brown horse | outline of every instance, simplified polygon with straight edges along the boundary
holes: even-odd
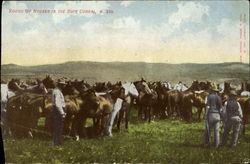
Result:
[[[197,111],[198,115],[198,120],[201,120],[201,114],[203,110],[204,108],[205,110],[205,99],[209,94],[209,92],[207,91],[202,91],[204,92],[199,92],[195,93],[194,99],[194,103],[193,104],[197,109],[198,113]]]
[[[73,122],[76,116],[80,110],[80,107],[83,102],[82,103],[82,99],[79,98],[74,96],[66,95],[65,98],[65,110],[66,116],[64,120],[64,124],[63,133],[65,135],[72,136],[76,135],[74,134],[75,128],[74,130]],[[49,96],[45,105],[45,114],[44,114],[46,118],[45,123],[45,129],[46,131],[51,133],[52,131],[52,110],[53,107],[51,101],[51,97]]]
[[[168,116],[172,116],[175,112],[177,116],[181,116],[180,110],[181,104],[181,95],[180,91],[176,90],[171,90],[167,91],[167,112]]]
[[[144,120],[148,120],[148,122],[151,122],[151,118],[152,114],[154,101],[156,101],[156,96],[149,87],[145,80],[140,80],[142,81],[138,81],[134,82],[134,84],[136,88],[139,93],[138,100],[137,98],[138,112],[138,119],[142,119],[142,113],[144,113]]]
[[[243,114],[242,125],[243,123],[243,129],[242,131],[244,135],[245,133],[245,126],[248,122],[249,117],[250,103],[250,97],[238,97],[237,100],[241,106]]]
[[[195,81],[193,81],[191,86],[185,91],[181,92],[177,90],[169,90],[167,93],[167,103],[168,103],[167,107],[168,115],[172,116],[175,112],[179,118],[180,116],[186,120],[189,120],[190,118],[190,112],[192,108],[191,105],[193,104],[194,94],[193,92],[199,90],[199,83],[196,79]]]
[[[96,96],[94,90],[90,90],[85,93],[81,93],[81,95],[80,95],[83,102],[80,106],[80,109],[75,116],[73,123],[73,131],[75,136],[86,137],[87,135],[85,126],[87,118],[99,118],[101,121],[101,129],[100,131],[101,135],[104,133],[105,127],[107,123],[109,118],[109,114],[113,109],[113,104],[111,101],[111,97],[107,98],[107,97],[100,96]]]
[[[28,136],[33,137],[32,131],[37,125],[38,119],[43,116],[45,105],[45,96],[43,95],[35,94],[25,93],[10,98],[8,101],[7,106],[7,118],[9,125],[11,131],[13,135],[18,136]]]
[[[167,91],[169,91],[169,89],[162,85],[160,81],[153,83],[153,85],[152,89],[155,90],[155,91],[157,95],[157,101],[155,101],[154,106],[154,116],[160,118],[166,118],[167,116],[166,112],[167,112],[166,110],[167,106]]]
[[[192,116],[192,108],[194,100],[194,93],[193,88],[190,88],[185,91],[181,92],[180,91],[181,103],[180,109],[181,117],[186,121],[190,121]]]

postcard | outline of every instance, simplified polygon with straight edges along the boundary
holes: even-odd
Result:
[[[170,0],[166,1],[2,1],[1,69],[1,128],[3,144],[3,152],[6,163],[186,163],[249,163],[250,111],[249,48],[249,2],[245,0],[215,1],[187,1]]]

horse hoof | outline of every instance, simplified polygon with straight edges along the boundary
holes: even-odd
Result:
[[[75,140],[78,141],[79,141],[79,135],[77,135]]]
[[[33,136],[31,132],[28,133],[29,138],[33,138]]]

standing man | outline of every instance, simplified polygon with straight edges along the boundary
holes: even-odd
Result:
[[[8,131],[8,128],[6,115],[7,109],[5,108],[7,108],[8,92],[8,86],[6,82],[5,81],[1,81],[1,114],[2,130],[4,136]]]
[[[207,96],[205,101],[206,105],[205,120],[205,130],[204,134],[205,138],[204,146],[207,147],[209,144],[209,138],[211,129],[214,128],[214,133],[215,145],[216,149],[219,145],[219,137],[220,119],[221,121],[220,114],[222,106],[221,98],[217,95],[218,90],[219,91],[216,86],[213,86],[211,90],[209,95]]]
[[[183,85],[181,81],[179,81],[179,83],[175,85],[174,89],[180,91],[184,90],[183,89]]]
[[[229,132],[230,132],[232,127],[233,127],[233,133],[231,147],[236,147],[238,140],[239,133],[240,131],[241,121],[243,117],[242,111],[241,107],[239,103],[236,99],[237,95],[236,91],[232,90],[230,92],[228,101],[225,102],[224,107],[223,114],[225,117],[225,126],[223,135],[222,142],[221,146],[224,146],[226,144]]]
[[[63,121],[66,115],[64,108],[65,108],[65,102],[64,97],[61,91],[63,87],[64,87],[66,83],[61,81],[58,81],[56,87],[53,89],[52,94],[52,101],[53,107],[52,111],[53,125],[53,139],[54,145],[58,145],[61,144],[62,140],[61,138],[63,127]]]

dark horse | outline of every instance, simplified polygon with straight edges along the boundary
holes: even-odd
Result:
[[[12,97],[8,100],[7,107],[7,118],[9,126],[10,129],[13,135],[18,136],[26,136],[33,137],[33,136],[32,132],[35,127],[36,129],[37,123],[39,118],[44,116],[45,110],[44,112],[45,106],[45,96],[40,94],[27,93],[23,93]]]
[[[147,81],[142,80],[141,81],[137,81],[133,83],[135,84],[137,91],[138,89],[139,95],[137,100],[137,104],[139,108],[138,111],[138,119],[141,119],[142,117],[142,113],[144,113],[144,120],[148,120],[148,122],[151,122],[151,113],[153,109],[153,105],[157,98],[156,99],[154,94],[153,96],[152,90],[151,90],[146,82]]]
[[[237,100],[241,106],[243,114],[243,117],[242,122],[243,126],[242,133],[245,134],[245,126],[248,122],[250,109],[250,97],[241,97],[243,96],[239,97],[238,96]]]
[[[178,117],[181,117],[185,119],[185,120],[189,120],[192,114],[191,115],[192,110],[193,98],[194,93],[192,93],[196,90],[199,90],[199,83],[196,79],[192,84],[190,88],[189,88],[185,91],[181,92],[177,90],[169,90],[167,93],[167,103],[168,101],[167,111],[169,116],[174,115],[172,114],[176,113]]]
[[[52,89],[56,86],[55,85],[54,81],[48,74],[45,79],[42,80],[43,83],[47,89]]]

